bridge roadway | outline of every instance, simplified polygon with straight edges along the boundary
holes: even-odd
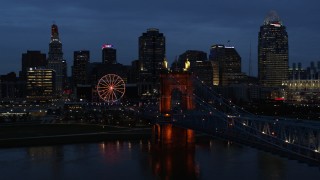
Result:
[[[207,134],[215,137],[219,137],[265,150],[316,165],[320,167],[320,122],[304,120],[300,120],[284,118],[252,115],[237,115],[239,116],[228,115],[218,111],[214,112],[206,112],[202,110],[191,110],[178,113],[161,115],[158,111],[145,111],[139,115],[143,118],[149,119],[152,124],[172,124],[175,126],[194,130],[198,132]]]
[[[214,136],[218,136],[230,140],[254,146],[306,161],[320,166],[320,122],[314,121],[300,120],[285,118],[262,116],[255,115],[232,103],[215,92],[213,88],[205,85],[202,81],[195,77],[191,76],[182,76],[187,79],[181,79],[180,74],[167,74],[162,77],[161,86],[164,93],[160,90],[160,101],[146,105],[140,111],[136,111],[136,115],[149,120],[155,124],[163,124],[167,123],[176,126],[194,130],[203,133]],[[171,91],[175,88],[185,95],[180,100],[180,107],[175,106],[171,98],[170,91],[168,93],[168,86]],[[188,92],[188,88],[193,89],[192,93]]]

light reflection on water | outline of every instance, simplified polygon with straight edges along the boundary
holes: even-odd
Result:
[[[28,147],[20,148],[0,149],[0,165],[1,179],[112,179],[221,179],[320,179],[320,171],[318,167],[309,167],[308,165],[274,155],[247,147],[228,142],[218,140],[204,141],[188,148],[169,148],[164,145],[155,145],[149,141],[145,140],[138,141],[112,141],[97,143],[75,144],[56,146]]]

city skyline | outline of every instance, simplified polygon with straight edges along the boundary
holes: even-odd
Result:
[[[155,8],[143,8],[147,1],[140,1],[124,6],[122,1],[112,2],[101,2],[97,3],[91,2],[71,1],[53,5],[37,0],[27,2],[19,0],[4,3],[1,9],[2,20],[0,22],[0,31],[3,36],[0,46],[2,56],[0,61],[4,64],[0,69],[1,75],[13,71],[17,73],[21,66],[21,55],[28,50],[39,50],[47,55],[50,38],[50,27],[54,21],[59,27],[60,36],[63,47],[64,56],[67,61],[69,74],[73,59],[73,52],[80,50],[90,50],[92,55],[91,62],[101,62],[101,45],[106,43],[114,45],[117,50],[118,63],[131,64],[131,61],[138,59],[138,37],[149,28],[158,28],[166,38],[166,56],[170,65],[174,59],[187,50],[199,50],[208,53],[212,44],[222,44],[234,46],[238,51],[242,59],[242,71],[248,73],[248,63],[251,43],[251,58],[253,75],[257,76],[257,53],[258,31],[269,11],[276,10],[287,29],[289,38],[289,67],[294,62],[302,62],[303,66],[309,65],[311,61],[319,61],[317,41],[320,37],[316,32],[320,29],[317,24],[317,7],[319,3],[313,0],[307,3],[296,1],[290,1],[290,7],[287,1],[271,1],[257,2],[250,0],[241,1],[215,2],[208,1],[194,2],[189,1],[179,2],[171,2],[167,1],[159,2]]]

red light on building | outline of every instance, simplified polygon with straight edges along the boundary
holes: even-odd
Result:
[[[71,89],[67,89],[63,91],[63,94],[68,94],[69,96],[72,92],[72,90]]]
[[[275,101],[282,101],[286,100],[282,97],[278,98],[275,98]]]

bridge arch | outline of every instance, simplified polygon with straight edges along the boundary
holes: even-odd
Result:
[[[176,91],[182,92],[181,93],[181,102],[180,106],[182,110],[189,110],[194,109],[193,94],[193,86],[191,74],[186,72],[187,73],[171,73],[161,74],[160,77],[160,103],[159,107],[160,109],[160,113],[165,114],[170,114],[172,107],[172,94]]]

